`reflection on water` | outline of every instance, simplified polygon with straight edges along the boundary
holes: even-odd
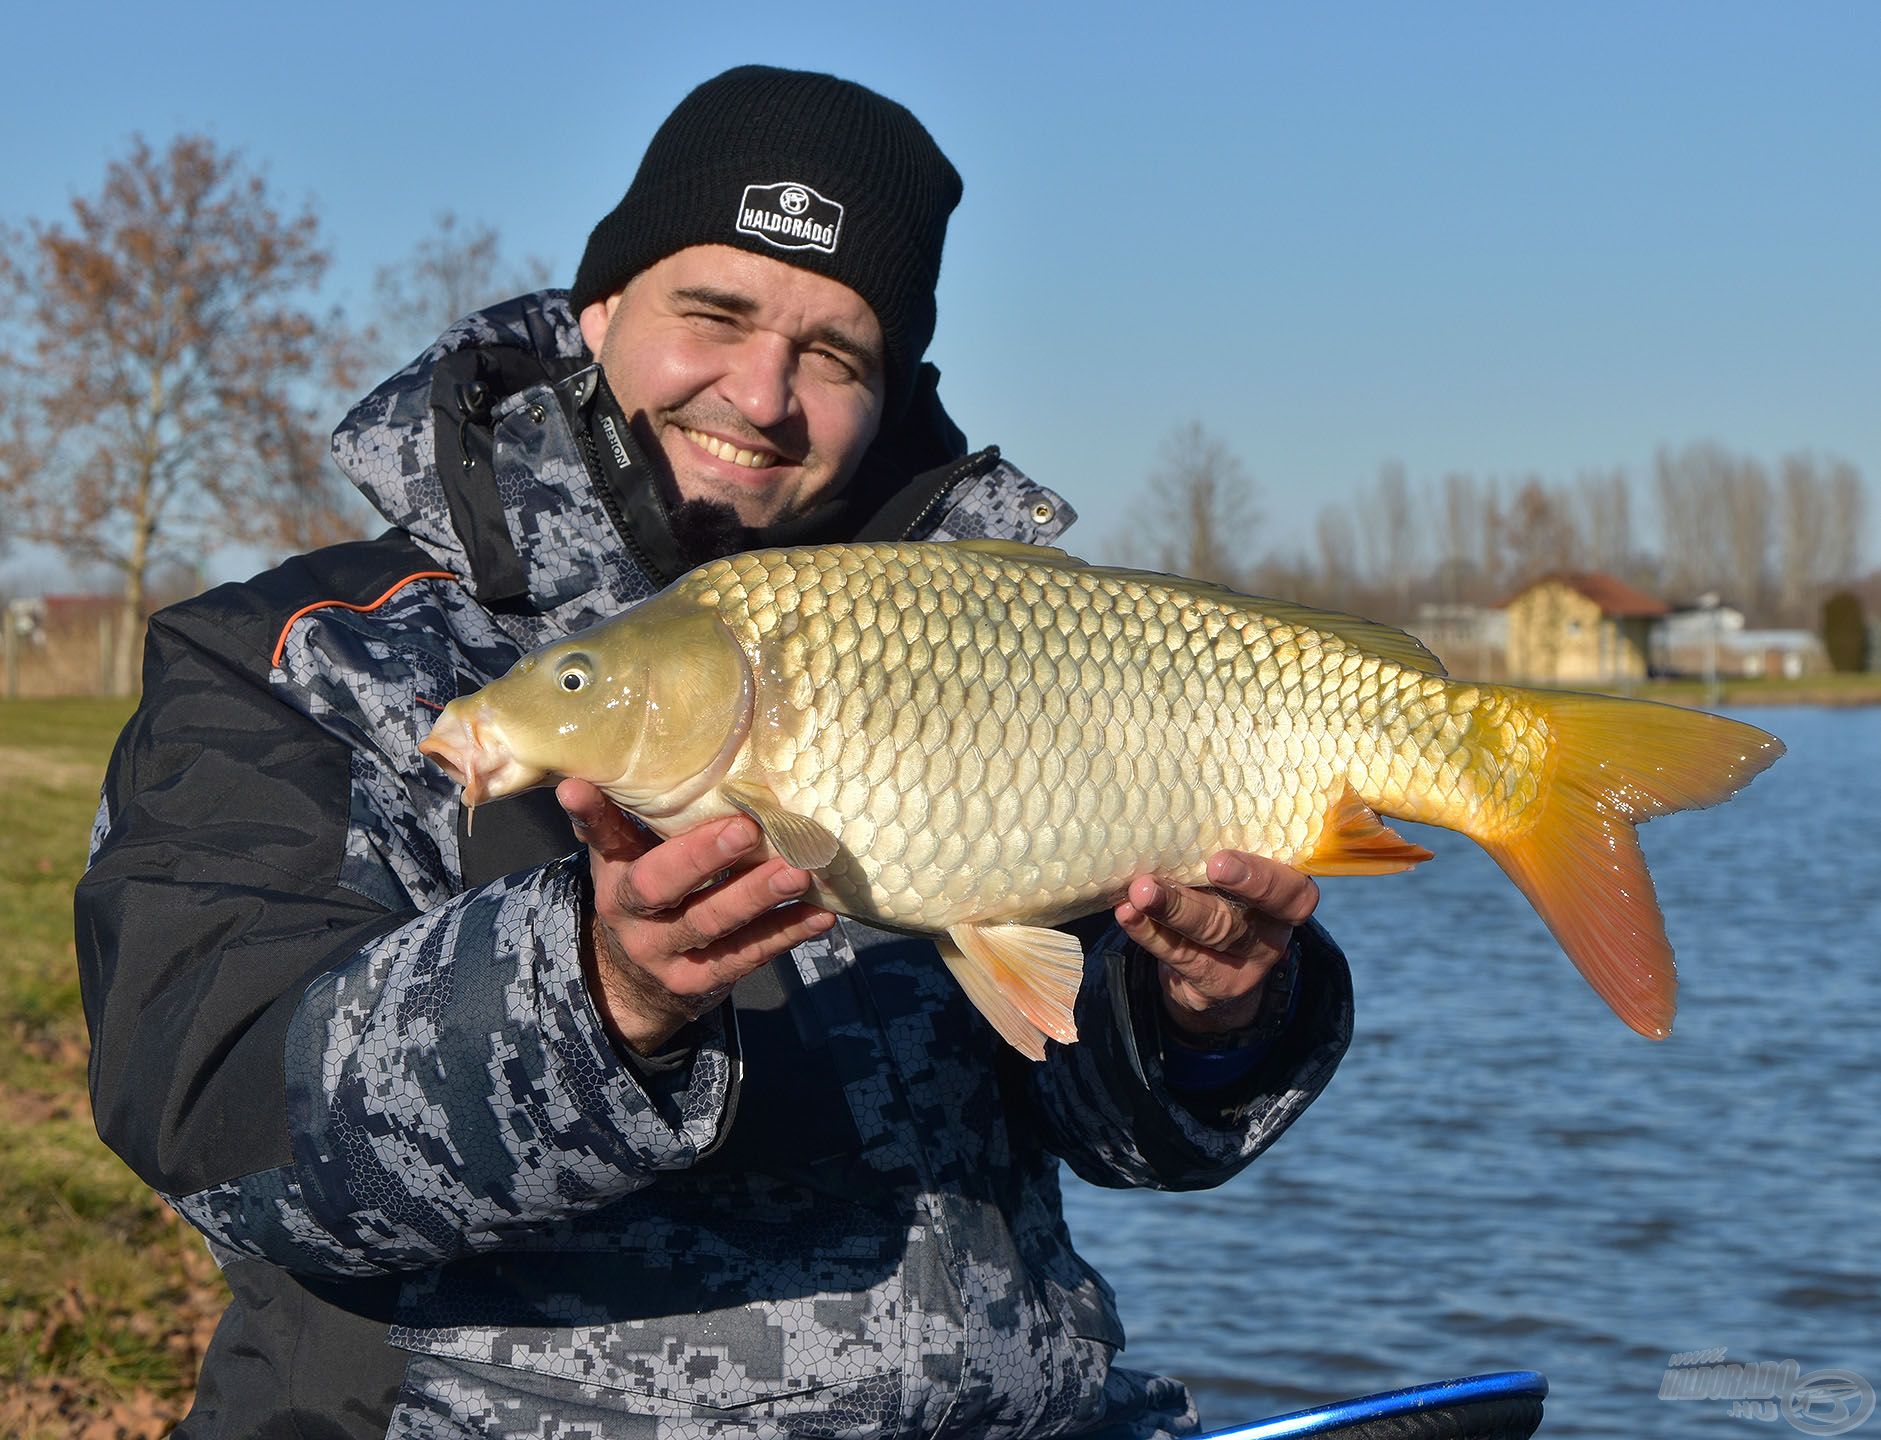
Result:
[[[1351,957],[1358,994],[1358,1037],[1327,1093],[1275,1149],[1227,1187],[1196,1195],[1112,1194],[1067,1179],[1067,1209],[1081,1249],[1116,1285],[1131,1338],[1126,1363],[1183,1375],[1215,1428],[1345,1394],[1494,1369],[1539,1368],[1551,1379],[1546,1437],[1740,1434],[1725,1402],[1657,1399],[1669,1354],[1725,1345],[1729,1358],[1850,1369],[1881,1385],[1881,1143],[1875,1122],[1881,868],[1881,710],[1763,709],[1738,716],[1778,733],[1790,754],[1723,808],[1656,820],[1642,832],[1682,971],[1675,1035],[1658,1045],[1628,1032],[1582,981],[1513,886],[1474,844],[1447,832],[1401,827],[1438,857],[1408,876],[1327,882],[1321,915]]]

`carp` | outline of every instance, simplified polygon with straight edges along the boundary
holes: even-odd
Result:
[[[1533,904],[1573,963],[1626,1024],[1649,1037],[1669,1034],[1676,990],[1673,955],[1634,829],[1652,816],[1721,802],[1782,755],[1772,735],[1724,717],[1637,700],[1454,681],[1416,638],[1379,623],[1154,573],[1085,564],[1060,551],[1004,541],[827,545],[746,552],[704,564],[627,613],[526,655],[502,679],[448,704],[420,748],[461,785],[468,806],[567,776],[588,780],[662,836],[741,812],[757,822],[772,852],[812,874],[810,901],[878,926],[930,936],[971,999],[1012,1046],[1038,1060],[1048,1038],[1071,1044],[1084,956],[1076,939],[1053,927],[1112,905],[1137,872],[1204,885],[1206,858],[1224,847],[1267,855],[1316,876],[1402,872],[1432,855],[1387,827],[1382,816],[1451,828],[1482,844]]]

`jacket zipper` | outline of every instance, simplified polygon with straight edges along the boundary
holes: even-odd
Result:
[[[909,539],[965,479],[975,472],[989,468],[1000,459],[999,446],[993,445],[963,458],[946,475],[929,500],[905,528],[900,538]]]

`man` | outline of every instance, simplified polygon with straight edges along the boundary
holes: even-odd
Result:
[[[316,553],[153,618],[143,703],[114,756],[77,913],[97,1119],[102,1135],[209,1238],[236,1297],[213,1342],[184,1435],[1174,1434],[1196,1424],[1181,1386],[1110,1366],[1122,1336],[1108,1287],[1073,1253],[1058,1209],[1058,1159],[1100,1184],[1217,1184],[1270,1143],[1322,1088],[1350,1037],[1350,984],[1336,947],[1310,925],[1312,882],[1252,856],[1216,856],[1205,891],[1140,876],[1115,912],[1089,921],[1078,1043],[1033,1066],[997,1040],[924,945],[804,906],[808,876],[761,852],[749,821],[716,821],[656,845],[589,786],[509,800],[469,833],[449,782],[415,752],[437,710],[539,644],[638,602],[703,558],[758,544],[877,538],[1056,537],[1071,511],[988,449],[969,455],[923,364],[946,220],[961,192],[955,172],[913,115],[867,90],[826,76],[745,67],[705,83],[659,129],[623,202],[594,229],[571,296],[533,295],[467,319],[358,406],[336,435],[336,455],[397,529],[379,540]]]

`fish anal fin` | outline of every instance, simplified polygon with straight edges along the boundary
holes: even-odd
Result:
[[[1035,1062],[1044,1058],[1046,1037],[1071,1045],[1078,1039],[1074,1013],[1084,969],[1083,947],[1074,936],[1045,927],[972,923],[953,926],[945,940],[935,940],[942,957],[969,998],[1008,1043]]]
[[[767,786],[747,780],[724,782],[719,791],[726,800],[757,823],[776,852],[790,864],[806,871],[822,870],[834,860],[840,848],[837,838],[817,821],[785,809]]]
[[[1433,852],[1406,839],[1382,823],[1377,814],[1356,794],[1349,782],[1342,782],[1341,792],[1328,811],[1318,844],[1312,855],[1297,867],[1305,873],[1318,876],[1391,874],[1403,871],[1433,857]]]

